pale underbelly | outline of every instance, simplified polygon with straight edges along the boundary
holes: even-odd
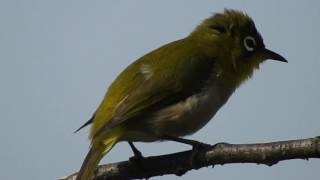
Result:
[[[155,141],[159,139],[157,138],[164,135],[168,135],[178,137],[189,135],[194,133],[200,129],[209,122],[215,114],[228,99],[232,92],[219,92],[216,88],[212,88],[204,92],[194,95],[179,103],[170,106],[160,110],[154,113],[146,122],[147,122],[145,131],[140,130],[138,131],[128,131],[125,138],[122,140],[131,141],[146,141],[144,142]]]

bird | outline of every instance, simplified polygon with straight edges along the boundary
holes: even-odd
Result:
[[[252,77],[255,70],[259,69],[260,65],[268,59],[287,62],[285,58],[277,53],[266,48],[262,37],[258,31],[251,17],[239,10],[226,9],[222,12],[216,13],[204,20],[187,36],[164,45],[148,53],[135,61],[122,71],[110,85],[102,101],[90,120],[80,127],[76,132],[86,126],[91,125],[89,136],[91,141],[90,148],[77,176],[76,180],[87,180],[91,178],[96,167],[102,158],[119,142],[128,142],[136,157],[142,157],[140,151],[134,146],[133,142],[175,141],[196,147],[205,144],[194,140],[182,138],[196,132],[208,123],[222,106],[227,102],[229,98],[241,84]]]

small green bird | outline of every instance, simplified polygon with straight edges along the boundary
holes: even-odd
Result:
[[[131,143],[137,141],[148,142],[167,140],[171,140],[189,144],[195,147],[202,144],[199,142],[181,138],[181,137],[192,134],[203,127],[227,101],[240,84],[251,77],[255,69],[259,69],[259,64],[269,59],[287,62],[285,58],[276,53],[265,48],[262,37],[257,30],[252,19],[240,11],[226,9],[223,13],[217,13],[202,22],[189,36],[165,45],[141,57],[126,68],[113,82],[109,88],[103,100],[91,119],[76,131],[87,125],[92,124],[90,133],[91,147],[81,167],[77,180],[90,180],[94,170],[101,159],[117,142],[128,141],[136,156],[141,156],[140,152]]]

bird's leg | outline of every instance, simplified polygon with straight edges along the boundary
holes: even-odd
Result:
[[[191,145],[193,150],[192,151],[190,158],[190,164],[193,165],[195,164],[197,158],[196,158],[198,154],[201,149],[206,149],[212,147],[210,144],[208,144],[193,140],[189,139],[179,138],[181,137],[177,137],[165,135],[161,137],[161,139],[166,140],[168,140],[177,142],[185,144]]]
[[[135,155],[128,160],[131,162],[137,164],[137,168],[138,166],[141,170],[141,172],[147,172],[146,167],[144,166],[142,161],[144,157],[143,157],[141,152],[137,149],[131,141],[128,141],[128,143],[130,146],[134,154]],[[145,173],[144,177],[148,177],[147,173],[146,175]]]
[[[164,135],[159,138],[163,140],[168,140],[177,142],[190,145],[194,148],[192,149],[207,148],[211,147],[211,145],[209,144],[204,143],[197,141],[189,139],[188,139],[177,137],[166,135]]]
[[[131,160],[139,160],[143,159],[142,153],[137,149],[131,141],[128,141],[128,143],[130,146],[134,154],[134,157],[132,157],[133,159]]]

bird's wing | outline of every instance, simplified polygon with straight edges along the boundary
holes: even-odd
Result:
[[[92,137],[100,133],[98,132],[105,132],[137,115],[159,109],[184,100],[188,97],[202,90],[211,76],[215,61],[212,59],[202,56],[189,54],[189,56],[179,55],[179,49],[174,49],[171,54],[165,57],[157,56],[156,52],[151,56],[142,57],[143,61],[139,60],[128,67],[115,81],[110,87],[103,101],[96,113],[95,117],[99,117],[98,113],[106,113],[100,110],[99,109],[109,109],[107,108],[100,108],[108,106],[108,98],[112,101],[117,101],[117,103],[113,105],[113,109],[109,119],[95,123],[100,119],[94,119],[92,124],[97,126],[92,129]],[[118,100],[112,100],[112,98],[116,99]],[[151,59],[147,57],[153,57]],[[166,61],[172,61],[169,63]],[[121,75],[126,74],[125,76]]]
[[[80,131],[80,130],[92,123],[95,116],[93,115],[90,119],[76,130],[73,132],[76,133]]]

